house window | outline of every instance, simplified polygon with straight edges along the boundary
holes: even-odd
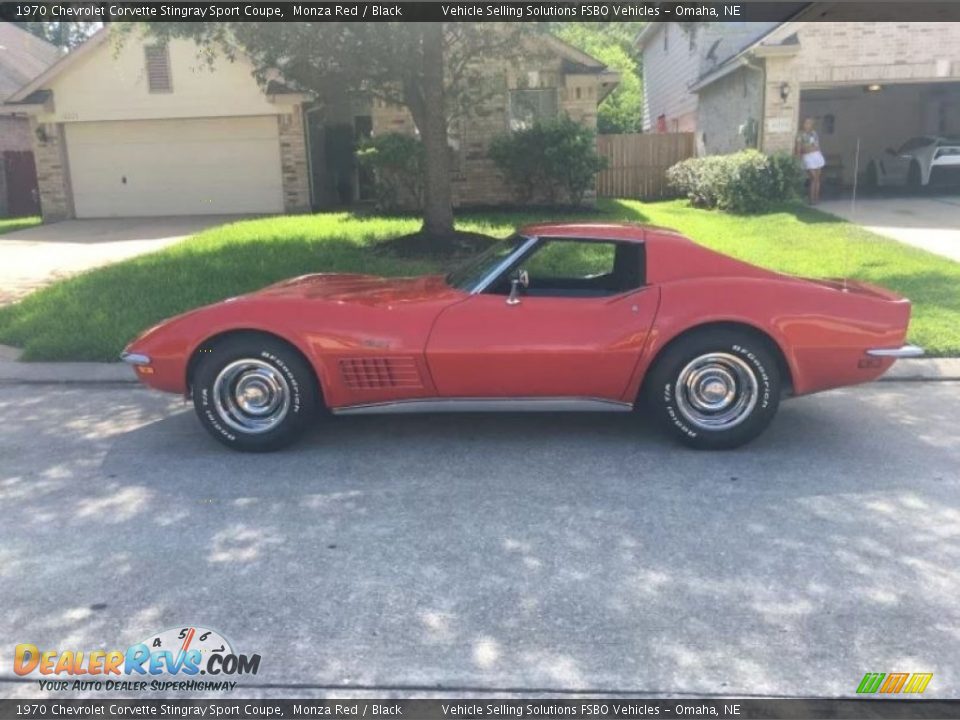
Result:
[[[512,131],[530,128],[535,122],[555,119],[558,114],[558,100],[556,88],[541,88],[537,89],[519,89],[511,90],[509,96],[509,126]]]
[[[169,54],[167,45],[147,45],[145,49],[145,61],[149,92],[153,93],[172,92],[172,82],[170,68]]]

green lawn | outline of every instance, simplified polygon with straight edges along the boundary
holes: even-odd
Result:
[[[33,294],[14,306],[0,308],[0,342],[23,347],[28,360],[112,360],[133,335],[164,318],[196,306],[252,290],[289,276],[318,271],[354,271],[390,275],[409,275],[441,269],[441,263],[433,260],[400,260],[372,251],[378,243],[419,229],[416,219],[358,217],[341,212],[317,215],[269,218],[235,223],[208,230],[172,247],[59,282]],[[880,284],[905,294],[915,302],[910,340],[927,348],[933,355],[960,356],[960,264],[880,237],[828,215],[794,204],[760,216],[736,216],[688,208],[685,202],[642,203],[631,201],[602,201],[600,210],[604,219],[645,222],[672,227],[717,250],[772,269],[804,275],[827,277],[847,276]],[[457,224],[463,229],[504,237],[519,223],[562,217],[512,213],[465,214]],[[579,215],[580,221],[598,217]]]
[[[39,225],[41,222],[41,218],[36,216],[31,217],[9,218],[0,218],[0,235],[10,232]]]

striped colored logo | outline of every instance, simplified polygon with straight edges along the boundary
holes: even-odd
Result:
[[[933,677],[933,673],[866,673],[857,689],[857,694],[872,694],[877,693],[890,694],[909,693],[918,694],[923,693]]]

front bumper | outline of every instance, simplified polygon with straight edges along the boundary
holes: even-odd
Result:
[[[124,351],[120,356],[121,361],[122,361],[135,366],[147,366],[151,364],[151,358],[148,356],[143,354]]]
[[[896,359],[913,358],[921,357],[925,354],[923,348],[915,345],[905,345],[898,348],[876,348],[866,350],[866,354],[873,357],[892,358]]]

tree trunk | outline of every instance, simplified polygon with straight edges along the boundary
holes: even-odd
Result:
[[[410,103],[411,112],[420,131],[425,153],[424,202],[424,218],[422,232],[440,242],[451,239],[454,234],[454,222],[450,181],[450,167],[447,134],[447,122],[444,99],[444,68],[443,23],[423,23],[422,40],[422,92],[417,102]]]

